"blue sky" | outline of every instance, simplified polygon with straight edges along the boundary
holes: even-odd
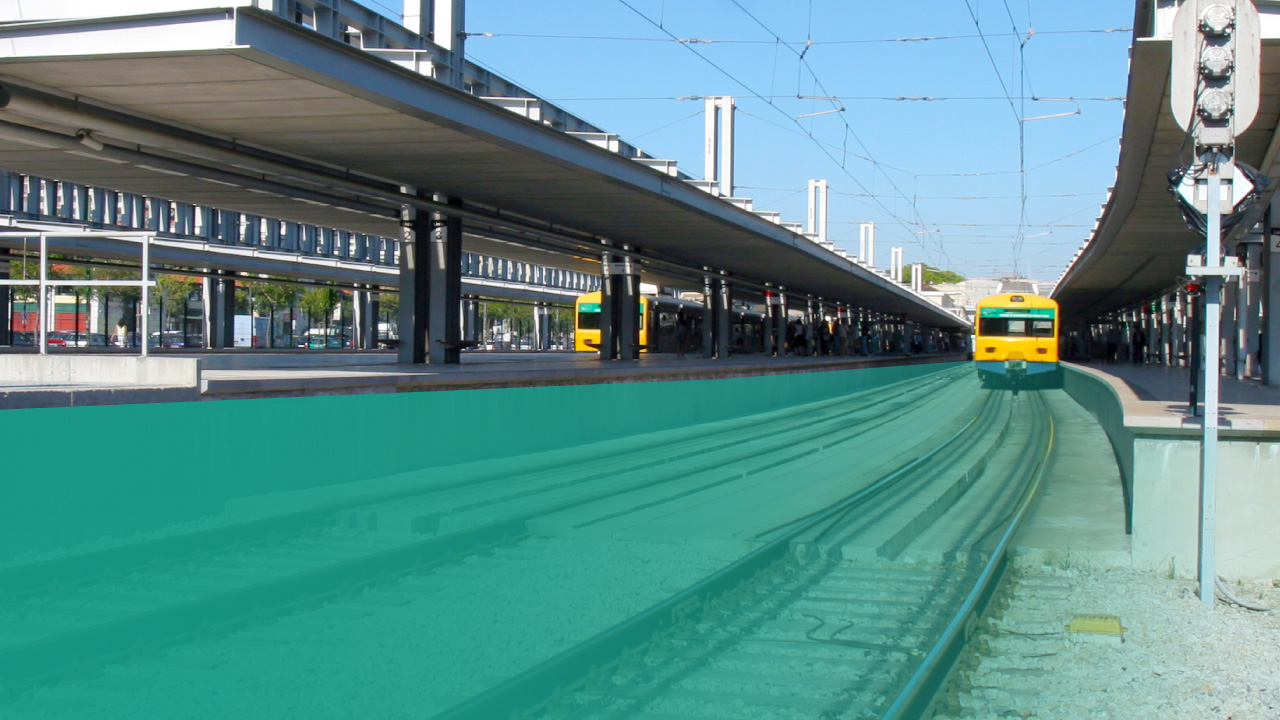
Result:
[[[702,102],[675,98],[732,94],[737,101],[736,195],[753,198],[758,209],[781,211],[785,220],[805,220],[807,179],[826,178],[832,187],[830,236],[837,244],[857,252],[857,222],[876,221],[878,264],[887,265],[890,246],[905,246],[907,262],[922,261],[972,277],[1012,275],[1016,256],[1021,275],[1054,280],[1088,234],[1114,179],[1123,109],[1124,96],[1134,8],[1131,3],[1097,0],[1046,2],[1042,0],[904,0],[876,3],[848,0],[540,0],[471,0],[465,25],[470,33],[493,33],[468,39],[468,57],[658,157],[675,159],[691,175],[702,175]],[[1080,115],[1024,121],[1025,215],[1019,161],[1019,119],[1074,112],[1072,102],[1033,101],[1029,98],[1079,98]],[[846,110],[795,120],[795,116],[841,107]],[[896,101],[881,98],[934,97],[934,101]],[[839,101],[802,99],[795,96],[839,97]],[[712,42],[679,43],[671,37]]]

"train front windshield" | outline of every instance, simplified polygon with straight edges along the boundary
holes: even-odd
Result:
[[[1050,338],[1054,336],[1054,311],[1050,309],[1021,309],[1013,310],[1002,308],[983,308],[979,320],[978,336],[987,337],[1045,337]]]
[[[600,303],[580,303],[578,307],[578,328],[582,330],[600,330]]]

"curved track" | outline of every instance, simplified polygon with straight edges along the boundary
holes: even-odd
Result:
[[[663,719],[748,717],[823,718],[918,717],[927,711],[971,628],[1000,580],[1006,545],[1031,498],[1054,432],[1037,394],[989,393],[980,412],[959,432],[850,497],[774,535],[762,548],[649,610],[440,716],[449,719],[505,716]]]

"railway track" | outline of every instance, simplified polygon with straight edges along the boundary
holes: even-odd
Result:
[[[799,524],[761,534],[772,538],[750,555],[607,631],[442,714],[441,718],[513,717],[678,719],[711,718],[892,718],[925,716],[1003,574],[1006,546],[1031,498],[1054,434],[1038,394],[989,393],[985,406],[970,423],[930,451]]]
[[[0,570],[0,675],[11,699],[33,686],[93,675],[107,664],[148,657],[180,643],[229,633],[310,609],[330,598],[350,597],[367,588],[458,564],[461,558],[527,541],[539,517],[571,518],[571,529],[613,520],[620,512],[603,512],[593,505],[630,494],[639,510],[743,482],[815,456],[937,407],[940,387],[958,377],[953,370],[916,381],[703,428],[699,435],[669,431],[581,450],[565,465],[543,457],[442,472],[415,488],[359,497],[251,522]]]

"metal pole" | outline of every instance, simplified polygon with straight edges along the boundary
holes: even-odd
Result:
[[[141,279],[141,288],[140,292],[142,307],[140,322],[141,348],[141,357],[147,357],[149,336],[148,331],[149,307],[150,296],[149,285],[149,251],[150,235],[143,235],[142,240]]]
[[[40,238],[39,287],[39,293],[37,305],[38,318],[38,351],[40,355],[47,355],[48,294],[47,275],[47,237],[41,233]]]
[[[1216,473],[1217,457],[1220,348],[1219,341],[1220,306],[1222,282],[1222,275],[1208,274],[1205,279],[1205,306],[1203,356],[1204,417],[1201,453],[1201,508],[1199,574],[1201,603],[1212,608],[1215,602],[1216,554]],[[1221,205],[1219,163],[1223,158],[1215,151],[1212,155],[1207,182],[1207,198],[1206,265],[1214,270],[1221,268]]]

